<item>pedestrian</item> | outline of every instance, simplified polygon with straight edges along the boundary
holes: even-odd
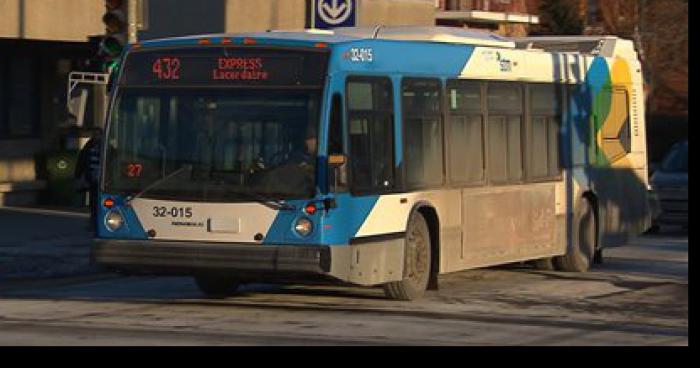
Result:
[[[94,129],[90,139],[81,150],[78,156],[75,177],[82,191],[88,190],[89,194],[90,220],[90,230],[96,234],[97,226],[98,200],[100,173],[100,162],[102,143],[102,133],[101,129]]]

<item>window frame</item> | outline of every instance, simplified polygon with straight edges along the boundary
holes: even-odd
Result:
[[[400,123],[402,132],[401,137],[403,152],[401,172],[402,178],[402,187],[405,191],[409,192],[443,188],[448,187],[448,181],[446,153],[447,149],[445,135],[446,131],[445,124],[445,84],[442,79],[435,77],[406,76],[401,78],[400,92],[401,110],[401,119]],[[441,172],[441,179],[439,184],[431,184],[423,183],[420,185],[410,185],[408,181],[407,148],[406,119],[408,111],[404,103],[403,98],[404,89],[409,82],[436,82],[438,87],[438,101],[439,111],[429,114],[423,114],[419,116],[411,116],[415,118],[432,118],[437,117],[440,131],[439,135],[441,140],[441,161],[442,165]]]
[[[399,178],[395,163],[396,155],[396,136],[395,132],[396,120],[395,92],[393,80],[389,76],[383,75],[370,75],[352,74],[345,77],[344,94],[344,112],[345,124],[344,131],[346,131],[345,138],[346,142],[345,147],[348,156],[348,172],[347,176],[348,184],[348,188],[351,195],[356,197],[361,196],[395,193],[401,186],[399,182]],[[393,181],[389,187],[381,187],[359,188],[355,181],[355,175],[353,167],[353,162],[355,158],[353,154],[353,147],[350,131],[350,123],[355,113],[361,116],[388,117],[391,123],[391,135],[392,139],[391,156],[391,173],[393,177]],[[369,82],[375,84],[381,81],[386,84],[390,93],[389,100],[389,109],[373,110],[351,110],[349,87],[351,82]]]

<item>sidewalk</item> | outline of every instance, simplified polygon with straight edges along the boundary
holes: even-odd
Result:
[[[96,268],[90,265],[89,259],[92,234],[88,230],[89,215],[87,211],[58,209],[34,208],[0,207],[0,281],[12,279],[39,279],[90,274],[96,272]]]

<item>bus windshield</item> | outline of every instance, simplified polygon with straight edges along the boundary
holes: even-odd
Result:
[[[110,193],[161,199],[200,201],[238,201],[312,198],[315,193],[315,169],[321,95],[321,90],[267,89],[252,88],[238,89],[197,87],[193,88],[170,87],[166,88],[125,87],[120,89],[113,108],[107,142],[104,190]]]

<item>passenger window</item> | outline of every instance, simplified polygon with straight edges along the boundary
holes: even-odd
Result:
[[[530,134],[530,147],[529,168],[528,173],[531,178],[538,179],[543,179],[556,177],[560,175],[559,145],[560,118],[559,120],[559,100],[557,97],[557,86],[552,84],[534,84],[529,86],[530,96],[530,111],[532,128]]]
[[[402,100],[404,125],[406,177],[408,188],[413,189],[438,186],[443,185],[443,145],[441,84],[440,80],[410,79],[404,79],[402,87]]]
[[[523,181],[522,127],[523,117],[522,90],[520,84],[510,83],[489,83],[488,88],[488,107],[489,119],[488,123],[489,135],[489,177],[493,183],[510,183]]]
[[[394,172],[394,151],[393,98],[391,81],[387,78],[361,77],[350,77],[347,82],[348,124],[349,143],[352,184],[352,193],[378,193],[390,191],[394,188],[395,183]]]
[[[484,179],[484,138],[481,83],[472,81],[455,81],[448,81],[448,96],[449,114],[448,123],[450,127],[449,134],[450,180],[456,183],[467,184],[481,183]]]

